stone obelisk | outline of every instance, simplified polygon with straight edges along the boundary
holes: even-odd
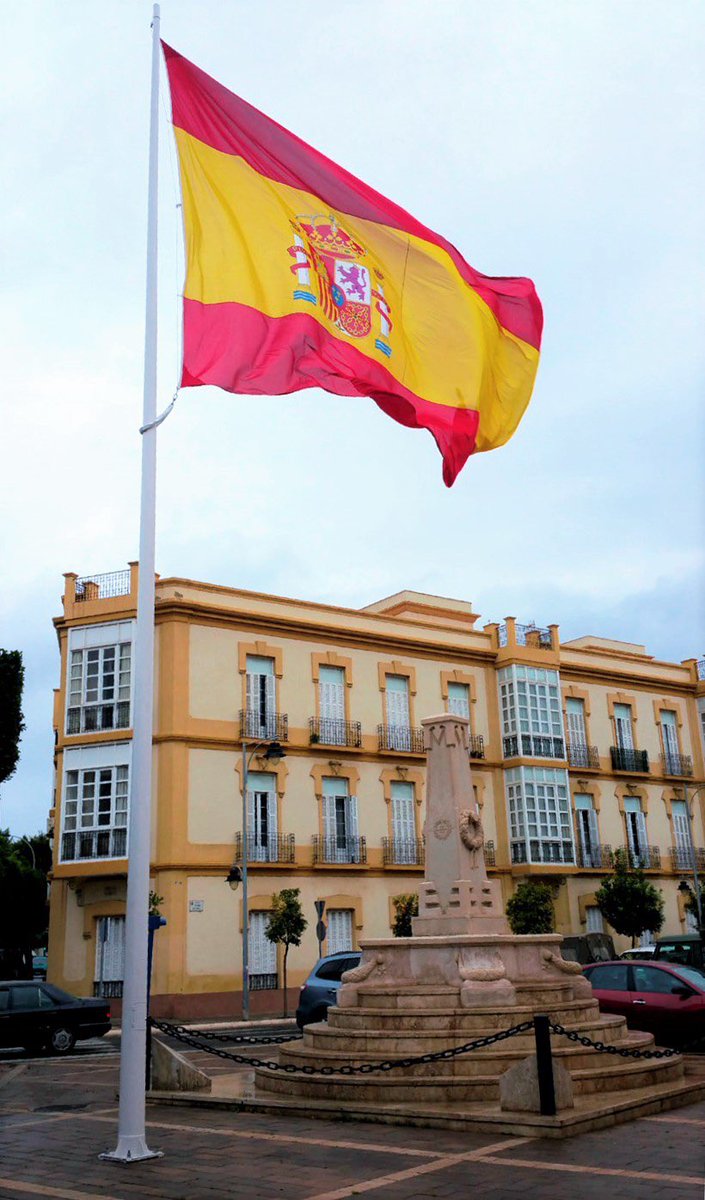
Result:
[[[427,793],[427,814],[424,828],[425,838],[426,879],[420,886],[419,916],[413,920],[414,937],[466,935],[509,934],[509,928],[503,912],[500,882],[488,879],[484,860],[482,827],[473,789],[469,750],[469,720],[464,717],[447,713],[423,720],[424,746],[428,754]]]

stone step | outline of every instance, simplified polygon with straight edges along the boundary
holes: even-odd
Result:
[[[490,1010],[482,1008],[465,1008],[458,1006],[432,1006],[425,1010],[403,1011],[387,1007],[373,1007],[367,1005],[363,1008],[344,1008],[332,1007],[328,1009],[327,1020],[329,1027],[352,1032],[359,1028],[375,1029],[412,1030],[431,1029],[461,1031],[469,1035],[476,1032],[478,1036],[510,1027],[532,1018],[535,1012],[542,1011],[524,1005],[512,1006]],[[597,999],[581,999],[547,1006],[542,1010],[556,1022],[564,1025],[596,1020],[599,1010]]]
[[[389,1104],[414,1102],[420,1106],[427,1103],[449,1105],[465,1102],[499,1102],[499,1075],[458,1075],[410,1076],[392,1071],[381,1074],[344,1077],[308,1076],[266,1071],[259,1069],[255,1073],[257,1088],[269,1093],[364,1103],[382,1102]],[[576,1069],[572,1074],[574,1095],[627,1092],[642,1088],[658,1087],[683,1080],[683,1059],[678,1057],[673,1059],[633,1061],[620,1059],[615,1065],[600,1063],[595,1067]]]
[[[492,1029],[479,1030],[455,1029],[382,1029],[360,1026],[356,1027],[352,1037],[348,1028],[322,1023],[304,1028],[303,1047],[310,1048],[318,1047],[348,1053],[353,1045],[356,1051],[378,1053],[381,1057],[393,1054],[404,1056],[432,1051],[462,1044],[477,1037],[488,1036],[497,1031]],[[567,1029],[610,1044],[621,1042],[628,1032],[624,1017],[596,1013],[593,1020],[575,1023],[568,1021],[560,1022]],[[511,1040],[511,1046],[521,1046],[524,1054],[534,1046],[534,1034],[532,1029],[525,1033],[516,1035]],[[556,1049],[563,1041],[561,1037],[553,1039]]]
[[[523,1060],[532,1053],[532,1048],[514,1044],[517,1039],[513,1039],[451,1058],[399,1068],[393,1073],[416,1078],[437,1077],[473,1077],[478,1076],[497,1077],[510,1067]],[[386,1054],[374,1047],[364,1048],[356,1043],[343,1049],[330,1046],[322,1026],[313,1046],[292,1045],[282,1048],[279,1061],[297,1066],[307,1065],[312,1067],[354,1065],[378,1062],[385,1058],[393,1060],[415,1054],[404,1047]],[[562,1063],[573,1075],[580,1071],[600,1071],[608,1063],[613,1065],[616,1059],[561,1038],[554,1041],[554,1058]],[[645,1050],[653,1047],[653,1036],[646,1033],[630,1032],[623,1042],[624,1048]],[[433,1053],[448,1046],[428,1046],[417,1053]],[[619,1063],[636,1061],[619,1057]],[[649,1065],[654,1060],[643,1060]]]

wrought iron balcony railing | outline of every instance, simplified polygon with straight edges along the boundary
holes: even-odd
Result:
[[[565,746],[562,738],[539,735],[523,734],[521,735],[510,735],[503,738],[504,758],[510,758],[519,756],[558,759],[565,759]]]
[[[382,837],[383,865],[387,866],[394,865],[424,865],[424,841],[414,838],[406,839]]]
[[[693,765],[691,756],[674,753],[661,754],[661,762],[663,773],[667,775],[685,777],[692,777],[693,773]]]
[[[265,713],[253,710],[240,710],[240,721],[241,739],[260,741],[275,740],[284,742],[288,740],[288,715],[277,713]]]
[[[121,999],[123,995],[123,980],[103,980],[102,983],[98,980],[93,982],[93,994],[94,998],[110,999]]]
[[[585,769],[599,769],[600,764],[598,751],[597,747],[588,745],[584,743],[572,741],[569,739],[566,744],[567,755],[569,766]]]
[[[378,750],[384,750],[406,752],[420,754],[424,753],[423,729],[403,726],[383,725],[378,725],[377,729],[378,735]]]
[[[632,869],[653,870],[661,870],[661,861],[660,848],[655,846],[644,846],[634,847],[623,845],[620,849],[626,855],[629,865]]]
[[[75,598],[76,602],[109,598],[130,594],[130,570],[122,571],[78,578],[75,585]]]
[[[485,759],[484,740],[482,735],[469,735],[469,754],[471,759]]]
[[[130,723],[130,701],[122,701],[117,703],[82,706],[75,706],[68,709],[66,734],[70,735],[116,729],[128,728]]]
[[[675,872],[692,872],[693,863],[690,848],[681,846],[670,848],[671,869]],[[697,872],[705,872],[705,849],[693,847]]]
[[[612,746],[610,750],[613,770],[635,773],[649,773],[648,752],[644,751]]]
[[[612,868],[613,864],[613,853],[610,845],[602,845],[596,844],[587,846],[578,845],[577,850],[577,865],[584,869],[603,870]]]
[[[62,862],[93,859],[122,858],[126,856],[127,846],[127,830],[122,828],[69,832],[63,834],[61,845],[61,858]]]
[[[528,844],[524,839],[512,841],[511,846],[511,859],[513,864],[531,863],[536,864],[556,864],[575,865],[575,850],[572,843],[568,840],[556,839],[547,840],[529,839]]]
[[[360,748],[362,743],[361,723],[329,718],[313,718],[309,719],[310,743],[355,748]]]
[[[313,840],[313,865],[326,864],[351,864],[364,865],[367,861],[366,837],[362,836],[340,836],[334,835],[328,836],[314,835]]]
[[[260,862],[293,864],[295,860],[295,834],[272,834],[262,835],[252,831],[248,831],[247,844],[247,856],[249,864]],[[238,831],[235,835],[235,855],[236,859],[242,860],[242,833]]]

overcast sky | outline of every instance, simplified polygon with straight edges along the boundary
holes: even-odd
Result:
[[[164,0],[162,37],[198,65],[447,237],[483,273],[532,276],[545,307],[545,340],[534,400],[509,446],[470,460],[452,491],[442,486],[440,458],[430,435],[397,426],[372,403],[308,391],[281,398],[234,397],[209,388],[186,390],[159,435],[157,565],[159,572],[355,607],[406,587],[471,600],[486,622],[506,616],[560,625],[563,639],[590,633],[644,643],[656,657],[677,660],[703,653],[703,455],[705,107],[705,10],[701,2],[533,0],[377,0],[204,4],[194,0]],[[0,824],[21,835],[43,827],[50,802],[52,688],[58,684],[59,662],[51,618],[61,612],[62,573],[118,570],[137,555],[151,4],[137,0],[14,2],[5,0],[0,15],[3,44],[2,140],[4,266],[0,280],[3,351],[2,562],[0,645],[24,651],[26,730],[20,767],[0,795]],[[175,162],[164,87],[161,120],[160,409],[169,401],[177,375],[182,255]]]

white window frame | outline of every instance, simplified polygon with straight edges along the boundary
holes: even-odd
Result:
[[[71,628],[68,637],[65,725],[67,736],[79,736],[83,733],[128,728],[131,724],[132,645],[134,638],[134,622],[129,621],[93,626]]]
[[[323,665],[319,666],[319,736],[321,741],[330,745],[346,745],[345,694],[346,680],[344,667]]]
[[[565,739],[561,703],[559,673],[554,670],[514,664],[498,671],[498,683],[505,757],[518,756],[553,759],[565,757]]]
[[[94,979],[94,994],[99,997],[118,998],[122,997],[122,985],[124,981],[125,961],[125,939],[126,919],[124,915],[99,917],[96,923],[96,945]]]
[[[571,815],[568,773],[563,768],[517,767],[505,771],[505,784],[510,830],[512,861],[518,863],[561,863],[574,866],[576,862],[573,824]]]
[[[60,862],[92,861],[127,857],[129,850],[128,836],[130,787],[131,742],[68,748],[64,754],[62,781]]]
[[[326,913],[327,923],[327,953],[331,954],[354,950],[354,909],[328,909]]]

